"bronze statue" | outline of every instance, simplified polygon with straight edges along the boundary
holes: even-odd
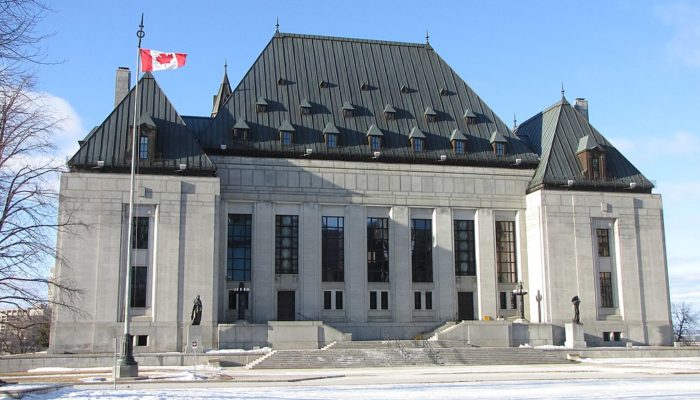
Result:
[[[574,307],[574,316],[572,320],[573,322],[577,324],[581,324],[580,319],[580,317],[579,306],[581,302],[578,296],[574,296],[571,301]]]
[[[192,307],[191,317],[192,325],[200,325],[201,318],[202,314],[202,308],[203,308],[201,300],[199,295],[197,295],[197,296],[193,303],[193,309]]]

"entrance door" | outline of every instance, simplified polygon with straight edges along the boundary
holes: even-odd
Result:
[[[473,292],[458,292],[458,320],[474,320],[474,311]]]
[[[277,321],[295,321],[295,291],[277,291]]]

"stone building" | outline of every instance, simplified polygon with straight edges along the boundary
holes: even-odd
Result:
[[[511,130],[428,44],[420,44],[276,33],[235,89],[225,73],[210,116],[181,116],[149,72],[140,77],[137,194],[134,241],[126,243],[131,138],[136,92],[128,87],[128,70],[117,71],[117,96],[113,112],[84,139],[61,179],[60,212],[76,215],[85,225],[77,235],[59,235],[58,246],[65,259],[57,265],[56,274],[75,280],[85,292],[80,305],[87,315],[74,316],[55,311],[51,342],[52,352],[110,352],[122,330],[127,246],[134,248],[131,279],[131,328],[137,351],[178,351],[187,344],[192,300],[199,294],[204,305],[201,332],[204,348],[234,348],[267,345],[282,347],[318,346],[333,340],[405,339],[436,332],[439,337],[466,340],[478,345],[562,344],[565,324],[572,321],[572,296],[581,298],[581,319],[589,344],[670,344],[672,338],[661,196],[652,193],[653,185],[589,122],[587,101],[578,98],[572,106],[565,98]],[[518,283],[524,287],[524,319],[518,317]]]

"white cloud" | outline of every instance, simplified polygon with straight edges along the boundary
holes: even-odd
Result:
[[[637,135],[633,138],[625,137],[610,138],[611,143],[623,154],[627,155],[636,160],[647,160],[667,156],[679,157],[695,155],[700,144],[700,135],[685,131],[678,131],[670,136],[650,135]]]
[[[679,60],[692,67],[700,67],[700,23],[700,8],[697,4],[682,3],[669,4],[665,3],[657,9],[657,13],[663,21],[672,27],[675,32],[666,45],[669,52],[672,57]]]
[[[53,142],[57,147],[56,156],[63,160],[67,156],[71,156],[77,151],[78,147],[77,141],[83,138],[87,134],[82,125],[82,122],[78,114],[68,101],[62,98],[46,92],[34,93],[38,106],[43,107],[50,116],[55,119],[61,121],[53,133]]]

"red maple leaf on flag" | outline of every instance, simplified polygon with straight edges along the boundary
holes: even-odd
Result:
[[[161,64],[168,64],[173,59],[174,55],[171,53],[161,53],[156,57],[156,61]]]

